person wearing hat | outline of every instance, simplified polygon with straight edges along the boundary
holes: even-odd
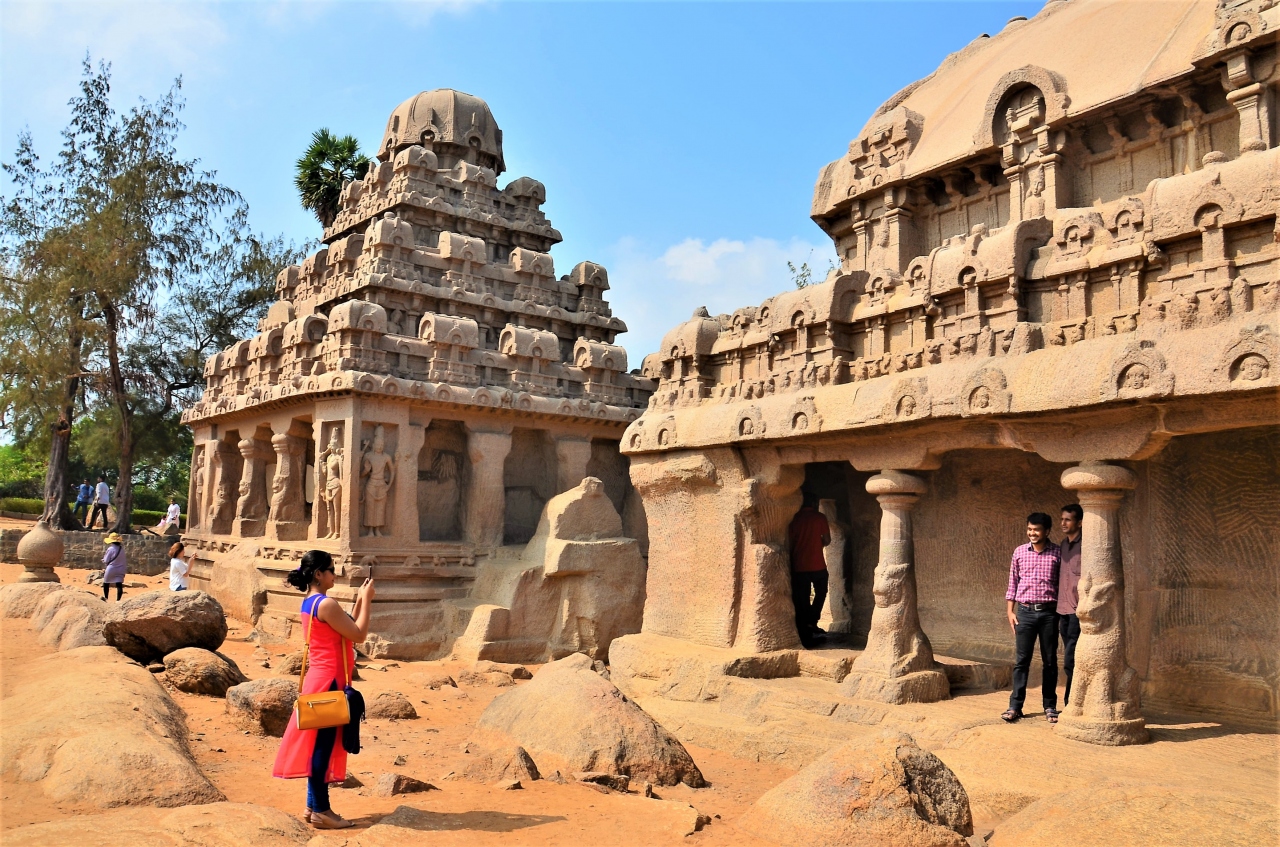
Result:
[[[117,602],[121,602],[123,591],[123,580],[127,570],[127,559],[120,534],[113,532],[109,532],[104,539],[106,551],[102,560],[105,568],[102,579],[103,593],[103,601],[108,600],[109,589],[114,586],[117,592]]]

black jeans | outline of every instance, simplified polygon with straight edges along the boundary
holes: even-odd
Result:
[[[1045,709],[1056,708],[1058,616],[1054,605],[1037,612],[1020,603],[1015,605],[1018,624],[1015,629],[1016,649],[1016,661],[1013,672],[1013,688],[1010,699],[1010,708],[1021,712],[1025,698],[1033,647],[1038,640],[1043,668],[1042,685],[1042,701]]]
[[[110,588],[114,586],[116,588],[117,596],[117,602],[121,601],[123,592],[123,582],[106,583],[104,582],[102,587],[103,589],[103,601],[107,600]]]
[[[828,572],[824,570],[807,572],[792,572],[791,576],[793,604],[795,609],[796,624],[802,643],[807,645],[811,639],[817,626],[828,591]]]
[[[1059,630],[1063,644],[1063,668],[1065,676],[1064,706],[1069,704],[1073,677],[1075,648],[1081,632],[1079,619],[1076,614],[1061,614],[1059,618]]]
[[[91,530],[96,523],[100,514],[102,518],[103,530],[108,527],[107,505],[94,505],[87,528]]]

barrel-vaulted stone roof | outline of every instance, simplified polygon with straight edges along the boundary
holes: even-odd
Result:
[[[502,133],[487,103],[478,97],[451,89],[437,89],[420,93],[400,104],[390,115],[378,156],[388,162],[399,150],[415,145],[422,145],[429,148],[434,144],[446,144],[474,148],[496,161],[495,174],[501,174],[505,169],[502,148]]]

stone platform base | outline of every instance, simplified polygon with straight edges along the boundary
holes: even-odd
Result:
[[[854,699],[870,700],[889,704],[928,703],[951,698],[948,677],[940,670],[927,670],[891,678],[878,673],[853,670],[842,684],[842,693]]]
[[[1120,746],[1147,743],[1150,739],[1144,718],[1119,721],[1108,721],[1094,720],[1062,714],[1059,719],[1057,730],[1058,736],[1078,741],[1107,746]]]

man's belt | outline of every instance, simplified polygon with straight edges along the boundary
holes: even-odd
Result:
[[[1043,611],[1052,608],[1056,609],[1057,601],[1046,601],[1048,602],[1028,603],[1019,603],[1020,606],[1031,611]]]

